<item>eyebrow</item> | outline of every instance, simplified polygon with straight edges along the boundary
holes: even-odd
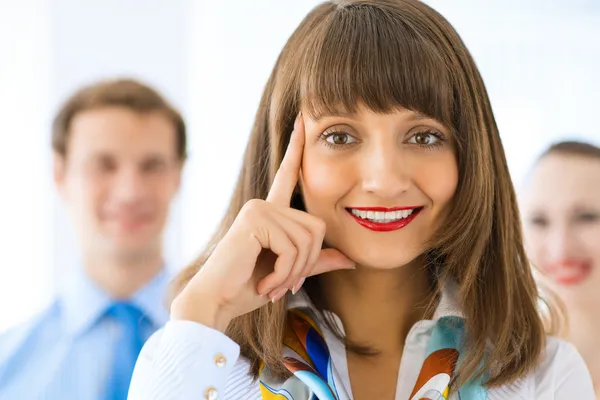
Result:
[[[597,206],[594,204],[589,204],[585,202],[577,202],[571,209],[572,212],[577,213],[593,212],[593,213],[597,212]]]

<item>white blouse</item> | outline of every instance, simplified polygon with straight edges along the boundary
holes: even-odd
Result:
[[[239,355],[239,346],[225,335],[220,332],[191,321],[169,321],[164,328],[153,335],[144,346],[136,365],[129,393],[128,400],[202,400],[261,400],[259,385],[249,373],[249,362]],[[541,362],[531,374],[508,386],[492,389],[488,393],[490,400],[527,399],[560,400],[595,400],[591,377],[580,355],[572,345],[550,336]],[[452,292],[445,291],[432,320],[423,320],[415,324],[407,336],[399,371],[395,400],[407,400],[412,391],[425,358],[426,348],[431,331],[437,319],[449,315],[460,315]],[[336,382],[336,387],[344,389],[350,400],[352,395],[344,346],[329,329],[321,326],[335,369],[339,372],[340,382]],[[308,296],[301,292],[291,298],[289,307],[313,306]],[[338,318],[332,314],[333,318],[342,326]]]

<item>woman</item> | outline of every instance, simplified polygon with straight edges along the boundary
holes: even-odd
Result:
[[[221,228],[201,259],[181,276],[181,288],[171,306],[173,320],[146,344],[137,365],[130,391],[130,399],[393,399],[452,398],[471,399],[495,398],[592,399],[591,379],[575,348],[555,339],[547,339],[537,306],[538,296],[522,245],[516,201],[486,91],[474,63],[455,31],[439,14],[420,2],[404,0],[327,2],[315,8],[299,26],[282,51],[264,91],[233,200]]]
[[[524,193],[523,209],[526,240],[528,251],[534,265],[542,272],[541,279],[557,293],[565,304],[568,314],[568,337],[583,356],[592,375],[597,396],[600,396],[600,354],[598,350],[597,333],[600,328],[598,313],[600,306],[600,240],[600,148],[588,143],[566,141],[552,145],[538,160],[528,180]]]

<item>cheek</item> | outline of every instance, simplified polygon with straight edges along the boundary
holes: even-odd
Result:
[[[93,209],[101,203],[106,185],[100,180],[90,180],[85,177],[81,177],[81,179],[73,179],[69,181],[67,191],[69,206],[74,208],[86,210]]]
[[[176,195],[178,188],[178,176],[167,175],[166,176],[160,177],[149,182],[145,187],[144,196],[144,200],[162,207],[168,208]]]
[[[524,244],[528,252],[532,253],[540,247],[540,241],[541,233],[536,231],[534,227],[529,226],[527,222],[523,222],[522,227],[523,225],[523,238]]]
[[[346,193],[351,189],[353,172],[343,160],[334,160],[330,157],[325,156],[307,151],[303,157],[301,186],[306,207],[308,212],[316,211],[321,207],[331,207]]]
[[[546,252],[545,249],[545,245],[547,238],[547,234],[540,230],[532,227],[529,228],[525,227],[523,232],[524,236],[524,242],[528,258],[537,267],[541,267],[546,262],[545,257]]]
[[[587,229],[583,230],[579,236],[582,244],[585,250],[593,260],[596,267],[600,267],[600,223],[596,223]]]
[[[175,193],[164,190],[160,192],[155,193],[151,196],[147,196],[144,199],[144,203],[150,208],[161,214],[166,214],[169,210]]]
[[[432,202],[435,210],[440,213],[448,205],[454,196],[458,185],[458,170],[455,157],[449,152],[441,157],[435,159],[418,159],[413,165],[413,179],[415,183],[419,188]]]

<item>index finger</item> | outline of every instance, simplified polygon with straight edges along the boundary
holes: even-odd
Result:
[[[269,202],[283,206],[289,206],[291,198],[299,178],[305,138],[304,129],[304,122],[300,113],[295,122],[293,131],[286,152],[279,168],[276,174],[272,185],[266,200]]]

